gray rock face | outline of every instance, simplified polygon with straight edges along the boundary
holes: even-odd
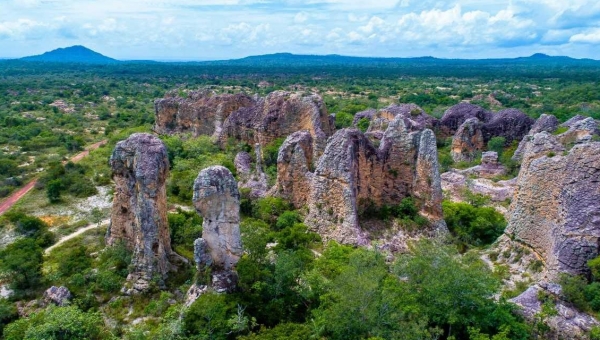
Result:
[[[442,196],[437,157],[435,137],[432,131],[427,129],[420,132],[411,132],[406,128],[403,116],[396,116],[386,130],[380,145],[377,149],[366,136],[356,129],[344,129],[339,131],[329,140],[324,154],[318,161],[310,182],[310,195],[308,201],[309,213],[305,221],[307,225],[320,233],[323,238],[332,239],[349,244],[368,244],[369,236],[360,226],[358,217],[361,212],[371,206],[392,205],[397,204],[404,198],[410,196],[415,199],[422,215],[426,216],[433,225],[445,228],[442,217],[441,204]]]
[[[565,149],[556,136],[543,132],[535,135],[526,146],[517,183],[517,190],[511,206],[509,224],[506,232],[513,235],[516,239],[529,245],[544,259],[550,278],[556,278],[559,272],[566,272],[572,274],[586,274],[588,270],[586,264],[588,260],[597,256],[599,252],[600,230],[600,158],[600,143],[596,142],[575,145],[568,153],[564,153]]]
[[[248,107],[255,104],[255,99],[245,94],[217,94],[211,91],[195,91],[188,94],[187,98],[178,97],[174,92],[168,93],[166,97],[155,101],[155,122],[154,130],[159,133],[166,134],[185,132],[190,132],[195,136],[206,135],[218,137],[222,130],[222,125],[231,113],[244,107]]]
[[[471,162],[475,160],[485,148],[485,143],[482,131],[482,123],[476,118],[468,118],[457,130],[452,140],[451,155],[455,162]]]
[[[534,123],[534,120],[526,115],[522,111],[515,109],[506,109],[494,113],[489,121],[485,122],[482,129],[484,139],[486,143],[492,138],[500,135],[506,139],[506,145],[509,145],[514,140],[521,140],[530,130]]]
[[[299,131],[287,137],[279,150],[277,162],[277,181],[275,187],[275,195],[282,197],[290,202],[297,208],[305,206],[309,197],[312,176],[311,171],[313,164],[312,136],[306,131]]]
[[[367,110],[359,112],[354,115],[353,122],[353,127],[357,127],[358,122],[362,119],[365,118],[371,121],[378,111],[374,109],[367,109]]]
[[[52,286],[43,293],[43,299],[46,304],[52,303],[58,306],[67,306],[72,296],[70,292],[66,287],[62,286],[58,287]]]
[[[556,316],[552,316],[546,321],[551,331],[551,338],[562,339],[587,339],[586,333],[590,331],[593,327],[600,325],[598,321],[591,316],[580,312],[575,309],[568,304],[560,300],[560,296],[556,295],[556,290],[551,287],[543,288],[537,285],[528,288],[524,293],[508,301],[515,303],[519,307],[521,313],[529,322],[535,322],[536,314],[540,313],[542,309],[542,304],[538,298],[538,292],[543,291],[554,296],[558,299],[556,303],[555,308],[558,313]]]
[[[166,214],[167,209],[165,181],[168,175],[169,164],[166,147],[161,140],[151,134],[135,133],[125,140],[117,143],[110,160],[114,180],[116,185],[111,216],[111,224],[107,234],[107,245],[113,245],[118,242],[123,241],[127,247],[133,251],[132,263],[128,281],[132,282],[134,292],[140,292],[146,290],[154,276],[164,279],[171,268],[169,258],[175,256],[171,249],[169,229]]]
[[[514,160],[521,160],[522,158],[525,147],[528,141],[530,141],[536,133],[545,132],[551,133],[555,131],[558,127],[559,123],[558,119],[552,115],[542,114],[536,121],[529,132],[521,141],[519,145],[512,158]]]
[[[440,122],[441,131],[443,135],[450,136],[454,135],[460,126],[467,120],[471,118],[475,118],[482,122],[486,122],[491,119],[492,113],[479,106],[470,103],[462,102],[447,109],[441,119]]]
[[[586,143],[593,140],[593,136],[600,136],[600,127],[598,123],[594,119],[590,118],[586,118],[574,122],[570,125],[569,130],[559,135],[558,137],[561,142],[566,145],[572,145],[582,143]]]
[[[210,266],[215,269],[229,271],[233,270],[242,253],[242,249],[239,225],[240,220],[239,209],[239,203],[240,197],[237,184],[232,174],[227,168],[220,166],[212,166],[201,171],[194,183],[193,203],[197,211],[203,218],[203,224],[202,241],[197,240],[194,245],[198,252],[195,257],[199,260],[198,267]],[[212,261],[208,264],[207,255],[208,253]]]
[[[464,175],[474,175],[478,177],[485,178],[493,178],[506,172],[506,168],[502,164],[498,162],[498,156],[497,152],[492,151],[483,152],[481,159],[481,164],[473,167],[458,171],[460,173]]]
[[[264,147],[278,138],[283,138],[297,131],[305,130],[312,135],[314,156],[319,157],[323,152],[327,138],[333,134],[335,128],[333,122],[326,109],[321,97],[315,94],[307,95],[282,91],[275,91],[262,98],[257,96],[251,97],[243,94],[229,95],[219,95],[206,91],[192,92],[186,99],[172,96],[155,101],[156,120],[155,130],[160,133],[192,132],[195,136],[202,135],[211,135],[223,145],[230,138],[245,142],[251,145],[259,144]]]
[[[250,197],[255,198],[263,197],[266,195],[268,188],[267,178],[263,170],[262,165],[261,149],[259,144],[256,144],[255,148],[256,160],[254,163],[254,168],[253,170],[251,156],[246,152],[241,152],[236,155],[234,162],[239,179],[238,186],[239,189],[250,189]]]
[[[405,127],[410,131],[420,131],[427,128],[430,129],[436,129],[439,123],[437,119],[425,113],[425,111],[416,104],[394,104],[374,112],[370,117],[371,121],[367,132],[376,136],[377,136],[377,132],[384,132],[396,117],[403,117]],[[363,115],[368,118],[371,111],[364,111]]]

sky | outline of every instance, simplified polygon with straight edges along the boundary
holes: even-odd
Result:
[[[108,56],[119,59],[198,60],[233,59],[247,56],[283,52],[302,54],[336,54],[358,56],[402,57],[432,56],[443,58],[492,58],[527,56],[534,53],[600,59],[600,0],[466,0],[444,1],[418,0],[88,0],[0,0],[0,57],[12,58],[38,54],[60,47],[83,45]]]

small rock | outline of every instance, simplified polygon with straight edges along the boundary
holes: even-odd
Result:
[[[47,304],[49,303],[53,303],[58,306],[64,306],[68,305],[69,301],[71,298],[71,293],[66,287],[62,286],[59,287],[53,286],[51,288],[47,289],[44,293],[43,297],[43,301]]]

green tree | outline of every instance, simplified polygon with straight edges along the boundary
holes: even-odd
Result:
[[[0,252],[0,272],[4,278],[9,280],[9,287],[14,290],[16,295],[19,295],[30,289],[37,288],[42,276],[41,270],[43,259],[43,251],[34,239],[28,238],[24,238],[16,241],[9,245]]]
[[[502,155],[506,141],[505,137],[498,136],[490,139],[487,145],[488,149],[488,150],[497,152],[499,156],[503,156]]]
[[[46,193],[48,200],[49,198],[50,203],[56,203],[60,202],[61,197],[62,181],[59,179],[54,179],[56,180],[52,180],[47,184],[46,189]]]

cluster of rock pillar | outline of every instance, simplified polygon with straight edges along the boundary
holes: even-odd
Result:
[[[123,293],[134,294],[146,291],[155,283],[162,288],[169,272],[175,268],[178,263],[187,261],[171,250],[169,227],[167,219],[166,184],[169,168],[167,149],[161,140],[150,134],[136,133],[117,144],[110,159],[115,189],[110,225],[106,239],[108,245],[113,246],[122,243],[132,251],[131,267]],[[230,291],[236,284],[235,266],[242,252],[239,227],[239,194],[236,181],[230,171],[223,167],[215,166],[201,171],[194,185],[194,205],[204,219],[202,237],[195,242],[195,257],[197,268],[201,270],[211,267],[212,277],[212,286],[219,292]]]

